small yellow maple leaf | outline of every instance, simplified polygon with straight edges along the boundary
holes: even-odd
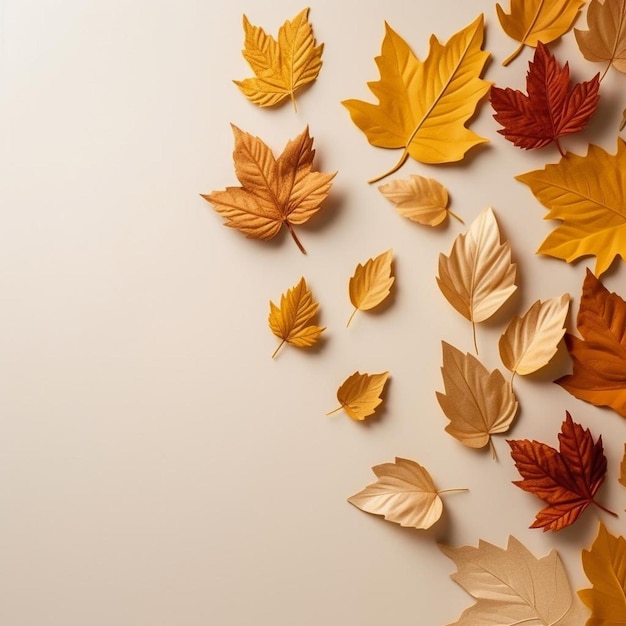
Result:
[[[274,358],[282,346],[287,343],[296,347],[309,347],[316,343],[326,327],[319,327],[311,323],[317,313],[318,303],[314,301],[311,293],[303,276],[297,284],[281,296],[279,308],[270,300],[270,311],[268,319],[269,326],[273,334],[282,340],[271,357]]]
[[[244,14],[243,21],[245,38],[243,54],[257,77],[234,82],[250,101],[262,107],[274,106],[290,96],[296,110],[295,91],[317,79],[322,64],[321,57],[323,49],[323,43],[317,46],[308,17],[309,8],[305,8],[290,21],[286,21],[279,29],[277,41],[260,27],[252,25]]]
[[[539,41],[546,44],[556,40],[569,30],[577,16],[580,9],[584,4],[584,0],[511,0],[510,9],[510,14],[506,14],[503,8],[498,3],[496,7],[498,18],[505,33],[521,44],[508,58],[503,61],[502,65],[506,66],[519,55],[525,45],[536,47]]]
[[[359,263],[349,282],[349,296],[354,309],[347,323],[349,325],[353,317],[358,310],[370,310],[384,301],[389,294],[395,279],[391,274],[392,270],[392,250],[389,250],[368,261],[363,265]]]
[[[340,404],[340,406],[327,414],[330,415],[342,409],[353,419],[361,421],[373,414],[382,401],[381,395],[389,375],[388,372],[376,374],[362,374],[357,371],[346,379],[339,388],[337,392],[337,398]]]

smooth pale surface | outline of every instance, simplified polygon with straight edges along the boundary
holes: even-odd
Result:
[[[273,626],[446,624],[455,620],[472,599],[448,578],[454,567],[435,544],[476,545],[480,538],[502,547],[511,533],[539,557],[557,548],[575,588],[588,587],[579,558],[597,535],[597,512],[557,535],[528,530],[538,501],[509,483],[517,477],[503,437],[493,437],[500,462],[449,437],[434,391],[441,388],[441,339],[472,352],[471,324],[451,308],[436,286],[437,258],[465,228],[454,220],[438,230],[404,220],[367,179],[385,170],[398,155],[369,145],[339,101],[372,97],[365,83],[378,77],[375,63],[387,20],[423,59],[431,32],[444,40],[485,12],[487,47],[495,53],[485,77],[505,87],[524,88],[529,49],[507,68],[499,66],[513,46],[498,24],[493,0],[389,2],[354,0],[315,2],[309,14],[318,43],[326,43],[319,80],[298,95],[298,109],[261,110],[249,103],[232,82],[250,71],[240,52],[243,42],[242,13],[272,32],[304,7],[286,0],[217,3],[192,0],[0,0],[0,396],[3,400],[0,445],[0,623],[15,626]],[[572,265],[533,253],[555,225],[541,220],[545,210],[514,176],[559,160],[556,150],[524,153],[501,138],[486,103],[471,128],[493,142],[470,153],[467,163],[439,168],[407,163],[401,174],[434,177],[450,190],[451,208],[469,224],[487,205],[495,208],[503,238],[510,240],[521,287],[497,315],[477,329],[481,363],[500,368],[497,341],[511,315],[524,313],[533,302],[570,292],[576,312],[585,269],[594,259]],[[286,233],[271,242],[251,241],[229,228],[199,195],[234,184],[231,123],[260,137],[277,153],[309,123],[320,171],[339,171],[324,209],[299,233],[309,255],[301,254]],[[606,442],[610,476],[602,488],[602,502],[618,512],[626,508],[626,489],[616,481],[625,438],[622,417],[577,400],[549,381],[569,371],[562,349],[547,370],[514,382],[521,408],[509,437],[554,442],[565,411]],[[439,489],[469,487],[470,493],[446,495],[443,518],[428,531],[405,529],[353,508],[345,499],[372,481],[371,467],[398,456],[413,459],[429,469]],[[320,303],[319,325],[329,327],[319,350],[284,349],[274,362],[269,358],[277,342],[267,325],[268,302],[296,283],[302,275]],[[393,246],[397,280],[391,305],[344,328],[351,309],[345,286],[357,263]],[[337,384],[354,370],[391,373],[381,414],[369,424],[323,414],[336,405]],[[600,109],[583,135],[564,139],[567,148],[583,155],[590,139],[612,153],[624,103],[624,76],[611,70],[603,81]],[[554,50],[584,80],[600,69],[583,59],[570,32]],[[608,288],[626,297],[623,262],[602,276]],[[623,519],[602,517],[613,534],[623,532]]]

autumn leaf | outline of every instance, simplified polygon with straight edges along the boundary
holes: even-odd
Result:
[[[381,193],[394,204],[398,213],[414,222],[424,225],[433,226],[441,224],[449,214],[463,223],[462,219],[447,209],[449,199],[447,190],[442,184],[435,180],[417,175],[410,175],[409,179],[396,179],[378,187]]]
[[[241,186],[227,188],[223,191],[215,191],[202,197],[214,206],[215,210],[226,219],[225,225],[237,229],[250,238],[261,239],[271,239],[285,226],[302,252],[306,252],[295,233],[293,226],[305,223],[319,210],[331,187],[331,181],[336,173],[324,173],[312,171],[312,165],[315,152],[308,127],[295,139],[288,142],[281,155],[276,159],[267,145],[258,138],[242,131],[233,125],[235,144],[233,156],[236,174]]]
[[[534,372],[545,366],[557,352],[558,344],[565,332],[564,326],[569,306],[570,294],[563,294],[562,296],[549,299],[543,302],[537,300],[522,317],[518,316],[513,318],[502,335],[499,342],[499,351],[503,364],[514,374],[526,375]]]
[[[626,417],[626,302],[618,295],[607,290],[598,278],[587,269],[577,320],[577,327],[583,339],[570,334],[566,334],[566,345],[573,362],[573,373],[554,381],[577,398],[598,406],[610,406],[622,417]]]
[[[502,65],[506,66],[519,55],[525,45],[535,47],[540,42],[547,44],[557,39],[567,32],[572,25],[585,1],[583,0],[511,0],[510,7],[510,14],[506,14],[503,8],[498,3],[496,7],[498,18],[505,33],[521,44],[508,58],[503,61]]]
[[[385,300],[389,294],[395,279],[391,274],[392,270],[392,250],[389,250],[368,261],[363,265],[358,264],[353,275],[349,281],[349,294],[354,310],[348,321],[348,327],[353,317],[358,310],[369,310],[377,306]]]
[[[422,466],[412,460],[396,457],[395,463],[386,463],[374,466],[372,469],[378,480],[361,491],[348,498],[349,502],[361,510],[372,514],[383,515],[386,520],[397,523],[404,527],[411,527],[419,529],[427,529],[440,519],[444,507],[439,494],[455,491],[467,491],[463,489],[445,490],[441,491],[437,489],[428,471]]]
[[[340,406],[327,414],[330,415],[342,409],[353,419],[361,421],[374,413],[376,409],[382,402],[381,394],[389,376],[388,372],[376,374],[362,374],[357,371],[346,379],[339,388],[337,392],[337,396]]]
[[[588,31],[574,29],[576,41],[584,57],[593,62],[607,62],[606,73],[612,64],[620,72],[626,73],[626,0],[591,0],[587,12]]]
[[[559,436],[559,451],[543,443],[526,440],[508,440],[511,450],[511,455],[523,480],[512,482],[522,489],[535,495],[548,505],[537,514],[535,521],[529,528],[557,531],[571,525],[591,503],[615,516],[593,498],[604,480],[608,462],[604,454],[601,435],[595,443],[591,433],[573,421],[570,414],[566,411],[566,419],[562,424]]]
[[[581,131],[587,123],[596,109],[599,98],[599,75],[595,76],[592,80],[575,84],[570,81],[568,63],[561,67],[545,45],[538,42],[533,61],[529,63],[529,70],[527,76],[527,95],[509,88],[501,89],[495,86],[491,87],[491,103],[496,113],[493,118],[505,128],[497,131],[515,145],[525,149],[541,148],[555,142],[562,155],[564,154],[559,143],[559,137]]]
[[[449,256],[440,253],[437,282],[442,293],[453,307],[473,324],[475,345],[475,324],[490,318],[508,299],[515,290],[516,265],[511,262],[511,251],[509,242],[500,243],[500,234],[495,216],[491,208],[485,208],[473,222],[467,232],[459,235],[455,240]]]
[[[450,421],[444,430],[470,448],[481,448],[488,444],[492,446],[492,453],[495,459],[495,451],[490,435],[507,432],[517,412],[518,405],[510,383],[506,381],[499,370],[489,372],[472,354],[464,354],[446,342],[442,342],[443,360],[442,373],[445,389],[445,394],[437,392],[436,396],[443,411]]]
[[[290,97],[296,109],[295,91],[312,82],[317,78],[322,65],[321,57],[324,44],[317,46],[308,17],[309,8],[305,8],[290,21],[287,21],[280,27],[277,40],[260,28],[251,24],[244,14],[243,21],[245,36],[243,55],[250,65],[256,77],[234,82],[250,101],[262,107],[273,106]]]
[[[615,536],[609,533],[604,525],[600,522],[598,534],[590,550],[582,550],[582,562],[584,570],[593,587],[589,589],[584,589],[578,592],[579,596],[585,605],[591,609],[591,615],[585,626],[615,626],[626,624],[626,540],[621,536]]]
[[[620,466],[620,473],[619,482],[624,486],[626,486],[626,443],[624,446],[624,452]]]
[[[270,300],[270,311],[268,319],[268,324],[273,334],[281,340],[272,357],[276,356],[281,347],[286,343],[296,347],[310,347],[318,341],[325,327],[319,327],[311,323],[317,314],[318,303],[313,300],[311,292],[307,287],[305,279],[301,278],[297,284],[281,296],[279,308]]]
[[[580,156],[570,153],[557,164],[549,164],[542,170],[533,171],[515,177],[528,186],[539,201],[549,209],[544,219],[557,219],[563,222],[542,243],[537,252],[570,262],[587,255],[597,256],[595,272],[598,276],[607,270],[616,256],[626,258],[626,143],[619,137],[616,155],[611,155],[598,146],[590,145],[586,156]]]
[[[441,551],[456,563],[457,571],[450,577],[476,599],[476,603],[464,611],[458,620],[449,626],[473,626],[482,625],[513,626],[523,624],[541,624],[547,626],[580,626],[582,620],[580,604],[576,600],[567,577],[563,564],[557,552],[553,550],[546,556],[538,559],[515,537],[509,536],[507,547],[503,549],[479,539],[478,547],[468,546],[454,547],[439,545]]]
[[[465,128],[465,124],[473,116],[478,103],[489,89],[490,83],[479,78],[489,53],[481,50],[484,27],[482,13],[474,22],[451,37],[443,46],[433,34],[430,40],[430,53],[424,62],[420,61],[401,37],[387,24],[380,57],[375,58],[380,74],[380,80],[367,84],[380,103],[375,104],[353,99],[343,101],[355,125],[361,129],[371,144],[378,147],[403,150],[400,159],[390,171],[369,181],[375,182],[398,170],[410,156],[421,163],[447,163],[461,160],[469,149],[488,140]]]

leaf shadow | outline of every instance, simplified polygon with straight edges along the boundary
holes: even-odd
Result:
[[[325,229],[339,217],[340,213],[340,208],[344,205],[346,194],[341,191],[336,191],[331,193],[318,212],[317,212],[306,222],[296,227],[300,232],[317,232]]]

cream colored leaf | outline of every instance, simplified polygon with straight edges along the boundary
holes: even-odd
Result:
[[[412,175],[407,179],[396,179],[378,187],[381,193],[394,204],[398,213],[404,217],[422,225],[437,226],[445,220],[449,213],[453,215],[447,208],[449,199],[447,189],[435,179],[423,177],[418,175]]]
[[[441,369],[445,387],[445,394],[437,392],[436,396],[443,411],[450,421],[444,430],[470,448],[481,448],[491,442],[491,435],[506,432],[509,428],[517,412],[518,406],[512,387],[504,378],[499,369],[489,372],[472,354],[465,354],[446,342],[442,342],[443,356],[443,365]]]
[[[343,409],[352,419],[360,421],[373,414],[382,401],[381,395],[389,375],[387,371],[379,374],[362,374],[357,371],[346,379],[339,388],[337,392],[337,398],[341,406],[327,414],[329,415]]]
[[[268,323],[273,334],[282,340],[272,356],[273,358],[285,343],[298,347],[309,347],[316,343],[326,327],[319,327],[311,323],[317,313],[318,303],[314,301],[311,293],[303,276],[298,283],[281,296],[279,308],[270,300],[270,313],[268,319]]]
[[[449,626],[517,626],[522,624],[550,626],[581,626],[584,620],[582,608],[573,593],[561,560],[556,551],[552,550],[548,555],[538,559],[515,537],[509,535],[508,546],[503,549],[480,539],[477,549],[471,546],[453,547],[439,545],[442,552],[456,563],[457,571],[450,577],[476,600],[475,604],[464,611],[458,620]]]
[[[558,344],[565,332],[564,326],[569,306],[570,297],[568,293],[561,296],[549,299],[543,302],[536,301],[522,317],[517,316],[511,321],[501,337],[499,343],[500,356],[504,365],[515,374],[525,375],[536,371],[546,365],[556,353]]]
[[[348,321],[348,326],[357,310],[370,310],[384,301],[389,294],[395,279],[391,274],[393,253],[391,249],[367,261],[364,265],[358,264],[349,282],[349,294],[354,310]]]
[[[372,469],[378,480],[352,496],[347,501],[363,511],[378,515],[383,515],[386,520],[397,523],[402,526],[420,529],[427,529],[440,519],[444,507],[439,495],[445,491],[438,491],[428,471],[422,466],[411,460],[397,457],[394,463],[386,463],[375,466]]]

